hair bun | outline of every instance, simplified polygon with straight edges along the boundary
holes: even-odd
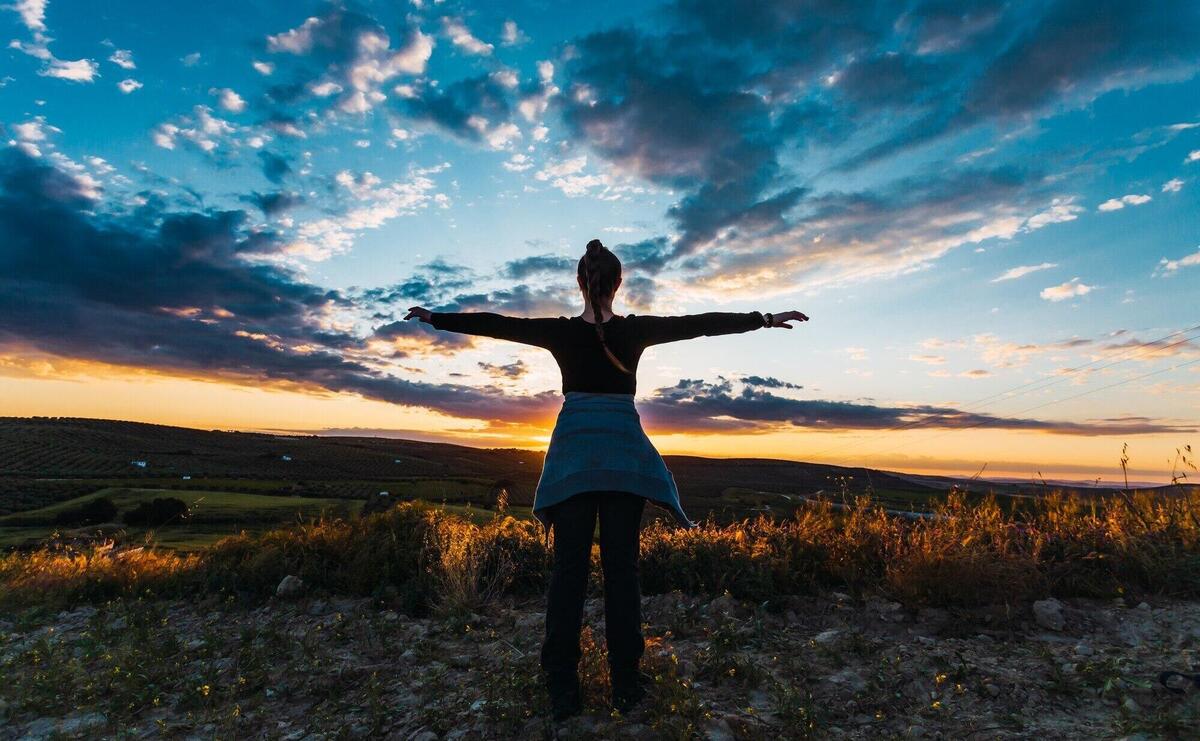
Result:
[[[591,254],[599,251],[605,249],[605,247],[599,239],[592,239],[587,243],[586,248],[587,254]]]

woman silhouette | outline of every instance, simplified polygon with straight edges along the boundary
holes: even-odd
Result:
[[[490,313],[447,313],[412,307],[404,319],[418,319],[439,329],[514,341],[549,349],[561,369],[565,399],[556,422],[534,498],[533,514],[554,536],[553,568],[546,601],[546,628],[540,661],[556,721],[580,712],[581,702],[577,669],[581,654],[579,642],[594,529],[599,519],[599,542],[604,584],[606,636],[614,708],[626,713],[644,696],[646,677],[637,669],[644,650],[638,572],[640,524],[646,499],[667,509],[682,527],[695,527],[682,510],[674,479],[643,430],[635,407],[636,371],[641,354],[648,346],[698,337],[737,333],[764,327],[792,328],[787,322],[809,320],[797,310],[774,314],[713,312],[682,316],[615,316],[611,305],[621,282],[621,262],[598,240],[591,240],[577,266],[577,280],[584,302],[582,314],[569,318],[516,318]]]

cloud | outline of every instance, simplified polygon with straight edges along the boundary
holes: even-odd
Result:
[[[1050,263],[1046,262],[1038,265],[1022,266],[1018,266],[1010,269],[993,279],[989,282],[995,283],[1017,279],[1032,273],[1057,267],[1059,266],[1055,263]]]
[[[483,362],[478,362],[478,367],[490,376],[498,378],[513,380],[523,377],[528,373],[528,368],[524,362],[518,359],[510,363],[501,365]]]
[[[529,37],[519,28],[515,21],[511,20],[507,20],[503,23],[501,39],[504,46],[519,46],[529,41]]]
[[[243,112],[246,108],[246,102],[237,92],[229,88],[211,88],[209,94],[218,96],[218,103],[222,109],[235,114]]]
[[[942,137],[986,127],[1007,131],[1085,105],[1107,91],[1136,89],[1155,81],[1182,79],[1196,72],[1200,40],[1197,6],[1188,0],[1172,0],[1149,9],[1133,0],[1067,0],[1020,9],[995,0],[959,4],[919,3],[895,10],[871,4],[847,5],[766,0],[733,13],[719,0],[676,0],[651,31],[624,24],[572,39],[558,63],[556,105],[568,140],[578,148],[567,157],[585,153],[676,195],[666,213],[672,222],[668,265],[704,274],[710,285],[729,280],[724,273],[757,250],[764,265],[745,265],[765,282],[786,283],[794,271],[769,268],[790,245],[805,245],[818,235],[805,228],[808,213],[821,210],[820,171],[855,169]],[[1054,181],[1047,175],[1018,184],[1007,203],[986,204],[985,219],[969,237],[951,219],[982,211],[954,213],[922,230],[921,238],[943,245],[981,242],[990,236],[1001,238],[1076,219],[1085,210],[1067,193],[1047,192]],[[892,237],[882,232],[872,251],[870,275],[898,274],[928,261],[911,259],[906,245],[917,229]],[[922,175],[932,183],[954,179],[958,170],[942,166]],[[866,200],[898,185],[873,176],[877,184],[862,194]],[[946,248],[915,250],[935,260]],[[1047,197],[1031,212],[1034,195]],[[727,257],[712,254],[726,249],[739,255]]]
[[[1022,343],[1008,342],[991,333],[981,333],[972,337],[972,345],[980,351],[983,360],[994,368],[1016,368],[1026,365],[1034,356],[1076,350],[1094,345],[1094,340],[1077,337],[1060,341],[1041,343],[1026,342]],[[966,343],[953,343],[957,347],[964,347]]]
[[[260,150],[257,155],[260,160],[263,175],[271,182],[279,185],[292,171],[288,158],[267,150]]]
[[[856,167],[986,122],[1019,122],[1085,106],[1107,91],[1137,89],[1156,82],[1183,79],[1195,74],[1200,43],[1200,9],[1189,0],[1167,0],[1151,7],[1134,0],[1062,0],[1040,6],[1034,13],[1008,12],[994,34],[985,34],[974,48],[973,64],[983,64],[982,74],[961,66],[943,80],[937,107],[847,162],[848,167]]]
[[[797,390],[805,388],[802,385],[796,384],[778,379],[773,377],[765,377],[754,375],[750,375],[740,379],[743,384],[752,387],[782,389],[793,389]]]
[[[914,354],[909,356],[909,360],[930,365],[941,365],[945,363],[946,359],[944,356],[932,354]]]
[[[1185,159],[1185,163],[1191,163],[1195,162],[1200,161],[1200,150],[1194,150],[1188,153]]]
[[[515,153],[506,161],[502,163],[503,168],[512,172],[521,172],[530,169],[534,166],[529,156],[521,153]]]
[[[143,83],[142,82],[129,78],[116,83],[118,88],[123,94],[129,94],[143,87]]]
[[[152,132],[151,137],[156,146],[173,151],[180,140],[207,154],[214,154],[221,146],[236,147],[242,143],[234,137],[243,130],[228,121],[215,116],[211,108],[203,105],[198,105],[193,108],[191,116],[181,116],[173,121],[162,123]]]
[[[1184,268],[1191,267],[1200,266],[1200,247],[1196,252],[1177,259],[1162,258],[1154,274],[1155,276],[1172,275]]]
[[[48,29],[45,24],[45,16],[48,0],[16,0],[13,4],[4,6],[5,9],[11,9],[19,15],[22,23],[31,31],[37,33],[44,32]]]
[[[1102,203],[1098,207],[1098,211],[1105,212],[1123,209],[1127,205],[1133,206],[1142,205],[1152,200],[1151,196],[1144,194],[1129,194],[1118,198],[1112,198]]]
[[[309,17],[298,27],[266,37],[266,50],[271,53],[289,55],[297,58],[293,83],[277,85],[268,93],[276,102],[286,104],[298,102],[307,93],[310,98],[329,99],[334,110],[348,114],[365,114],[388,97],[382,87],[400,76],[416,76],[424,73],[434,47],[434,40],[414,25],[406,23],[401,30],[402,42],[395,49],[386,28],[372,17],[331,4],[323,15]],[[335,98],[325,91],[337,91]]]
[[[1040,293],[1041,298],[1053,302],[1060,302],[1072,298],[1083,296],[1091,292],[1095,287],[1082,283],[1078,277],[1058,285],[1045,288]]]
[[[0,152],[0,290],[0,349],[7,353],[40,353],[171,373],[260,384],[271,383],[357,395],[386,402],[432,409],[452,416],[505,423],[546,423],[562,400],[558,392],[508,396],[495,388],[414,382],[388,374],[385,360],[369,350],[371,339],[336,328],[331,316],[353,307],[344,295],[306,283],[295,273],[261,259],[278,253],[285,245],[275,234],[251,229],[241,211],[170,211],[151,201],[134,213],[99,210],[76,178],[11,148]]]
[[[577,260],[561,255],[547,254],[520,258],[506,262],[501,269],[501,274],[506,277],[518,280],[523,280],[533,275],[545,273],[554,273],[572,275],[576,268]]]
[[[93,82],[98,73],[98,66],[93,60],[83,59],[70,61],[57,59],[53,59],[37,74],[75,82]]]
[[[489,74],[459,80],[448,85],[426,90],[420,95],[398,101],[398,105],[402,112],[414,119],[428,121],[459,138],[474,142],[484,143],[494,149],[503,149],[520,136],[520,131],[510,120],[511,108],[508,98],[508,89],[499,83]]]
[[[744,382],[738,392],[730,380],[721,378],[715,382],[684,378],[675,385],[656,389],[649,398],[639,401],[639,410],[647,425],[657,431],[702,433],[765,432],[800,429],[827,430],[882,430],[900,426],[917,425],[929,429],[967,429],[979,427],[1074,435],[1123,435],[1192,432],[1195,426],[1164,423],[1142,417],[1122,418],[1076,422],[1013,418],[963,411],[951,407],[928,405],[884,406],[851,402],[783,397]]]
[[[11,10],[17,13],[21,22],[31,34],[33,40],[27,44],[16,39],[9,43],[9,47],[43,62],[43,66],[38,72],[39,76],[51,77],[76,82],[91,83],[98,74],[98,64],[90,59],[68,60],[59,59],[51,52],[49,47],[52,40],[48,35],[48,29],[45,22],[47,0],[18,0],[12,4],[0,6],[0,10]]]
[[[1055,223],[1072,220],[1082,210],[1068,198],[1044,193],[1046,180],[1036,173],[1010,167],[986,169],[961,169],[951,173],[920,173],[861,192],[830,192],[809,197],[801,215],[785,225],[757,233],[722,239],[685,264],[698,274],[688,282],[694,290],[704,289],[712,295],[766,295],[805,288],[816,289],[900,275],[926,269],[947,253],[962,246],[1010,239]]]
[[[1178,178],[1174,178],[1162,184],[1161,192],[1166,193],[1172,193],[1179,192],[1182,188],[1184,181]]]
[[[458,18],[443,17],[443,31],[450,40],[454,46],[471,55],[484,56],[491,55],[494,48],[492,44],[483,42],[473,35],[462,20]]]
[[[799,202],[803,190],[783,184],[777,154],[781,143],[775,132],[771,108],[761,96],[745,89],[744,80],[731,79],[741,68],[726,56],[709,57],[684,51],[671,37],[650,37],[627,27],[591,34],[573,43],[574,56],[564,64],[566,94],[559,97],[562,118],[571,136],[625,172],[685,194],[667,213],[681,231],[672,248],[676,257],[695,253],[724,230],[771,224]]]
[[[202,57],[201,52],[193,52],[186,55],[180,59],[181,63],[186,67],[192,67],[198,64]]]
[[[252,65],[253,69],[261,75],[266,76],[271,76],[275,70],[275,63],[257,60],[253,60]]]
[[[289,191],[280,191],[265,193],[260,193],[255,191],[248,196],[243,197],[244,201],[251,203],[259,208],[265,216],[272,217],[282,214],[304,202],[304,198],[300,194]]]
[[[368,171],[359,173],[343,170],[334,177],[339,197],[348,198],[353,205],[337,216],[329,216],[303,222],[297,226],[295,238],[290,240],[283,251],[288,255],[318,262],[349,250],[359,232],[378,228],[398,217],[412,214],[431,205],[445,205],[448,199],[442,194],[436,192],[436,183],[424,172],[413,169],[406,179],[384,183],[379,177]]]
[[[109,61],[125,70],[131,70],[136,69],[136,65],[134,61],[130,50],[119,49],[115,49],[113,53],[109,56]]]

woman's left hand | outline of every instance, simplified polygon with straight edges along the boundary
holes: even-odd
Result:
[[[810,317],[798,311],[787,311],[784,312],[772,314],[772,320],[771,327],[778,327],[790,329],[793,327],[786,323],[790,321],[808,322]]]
[[[431,319],[431,312],[423,307],[411,307],[408,314],[403,318],[407,320],[415,318],[426,323],[430,323]]]

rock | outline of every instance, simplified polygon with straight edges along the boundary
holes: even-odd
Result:
[[[107,725],[108,719],[103,713],[94,712],[70,716],[62,720],[58,725],[58,732],[65,735],[73,735],[95,731]]]
[[[411,741],[438,741],[438,736],[433,730],[423,730],[411,737]]]
[[[834,629],[829,629],[817,634],[813,639],[816,644],[821,645],[828,645],[834,643],[840,635],[841,631]]]
[[[299,596],[303,591],[304,587],[304,583],[299,577],[292,575],[287,575],[281,581],[277,587],[276,592],[277,597],[283,599],[292,599]]]
[[[318,617],[324,615],[329,612],[329,604],[322,600],[313,600],[307,607],[306,611],[309,616]]]
[[[1081,641],[1073,648],[1076,655],[1085,657],[1093,655],[1094,651],[1090,645]]]
[[[903,622],[906,618],[901,603],[897,602],[884,600],[876,598],[873,598],[867,602],[866,607],[870,610],[877,613],[881,621],[888,622]]]
[[[710,602],[708,607],[710,614],[723,614],[736,616],[743,612],[743,607],[742,603],[734,598],[727,592]]]
[[[847,668],[829,677],[827,681],[851,690],[856,693],[864,691],[867,687],[867,682],[862,676],[852,669]]]
[[[1051,598],[1034,602],[1032,606],[1035,620],[1038,625],[1049,630],[1060,631],[1065,627],[1065,620],[1062,603],[1055,599]]]
[[[709,741],[734,741],[735,737],[731,728],[725,719],[722,718],[707,725],[705,729],[705,738]]]
[[[1151,610],[1151,606],[1146,602],[1143,601],[1138,604],[1136,610],[1147,611]]]
[[[52,738],[57,733],[57,724],[53,719],[47,718],[40,718],[27,725],[23,735],[18,737],[25,741],[39,741]]]
[[[984,691],[989,697],[994,698],[998,697],[1001,693],[1001,689],[995,684],[988,683],[983,686]]]

